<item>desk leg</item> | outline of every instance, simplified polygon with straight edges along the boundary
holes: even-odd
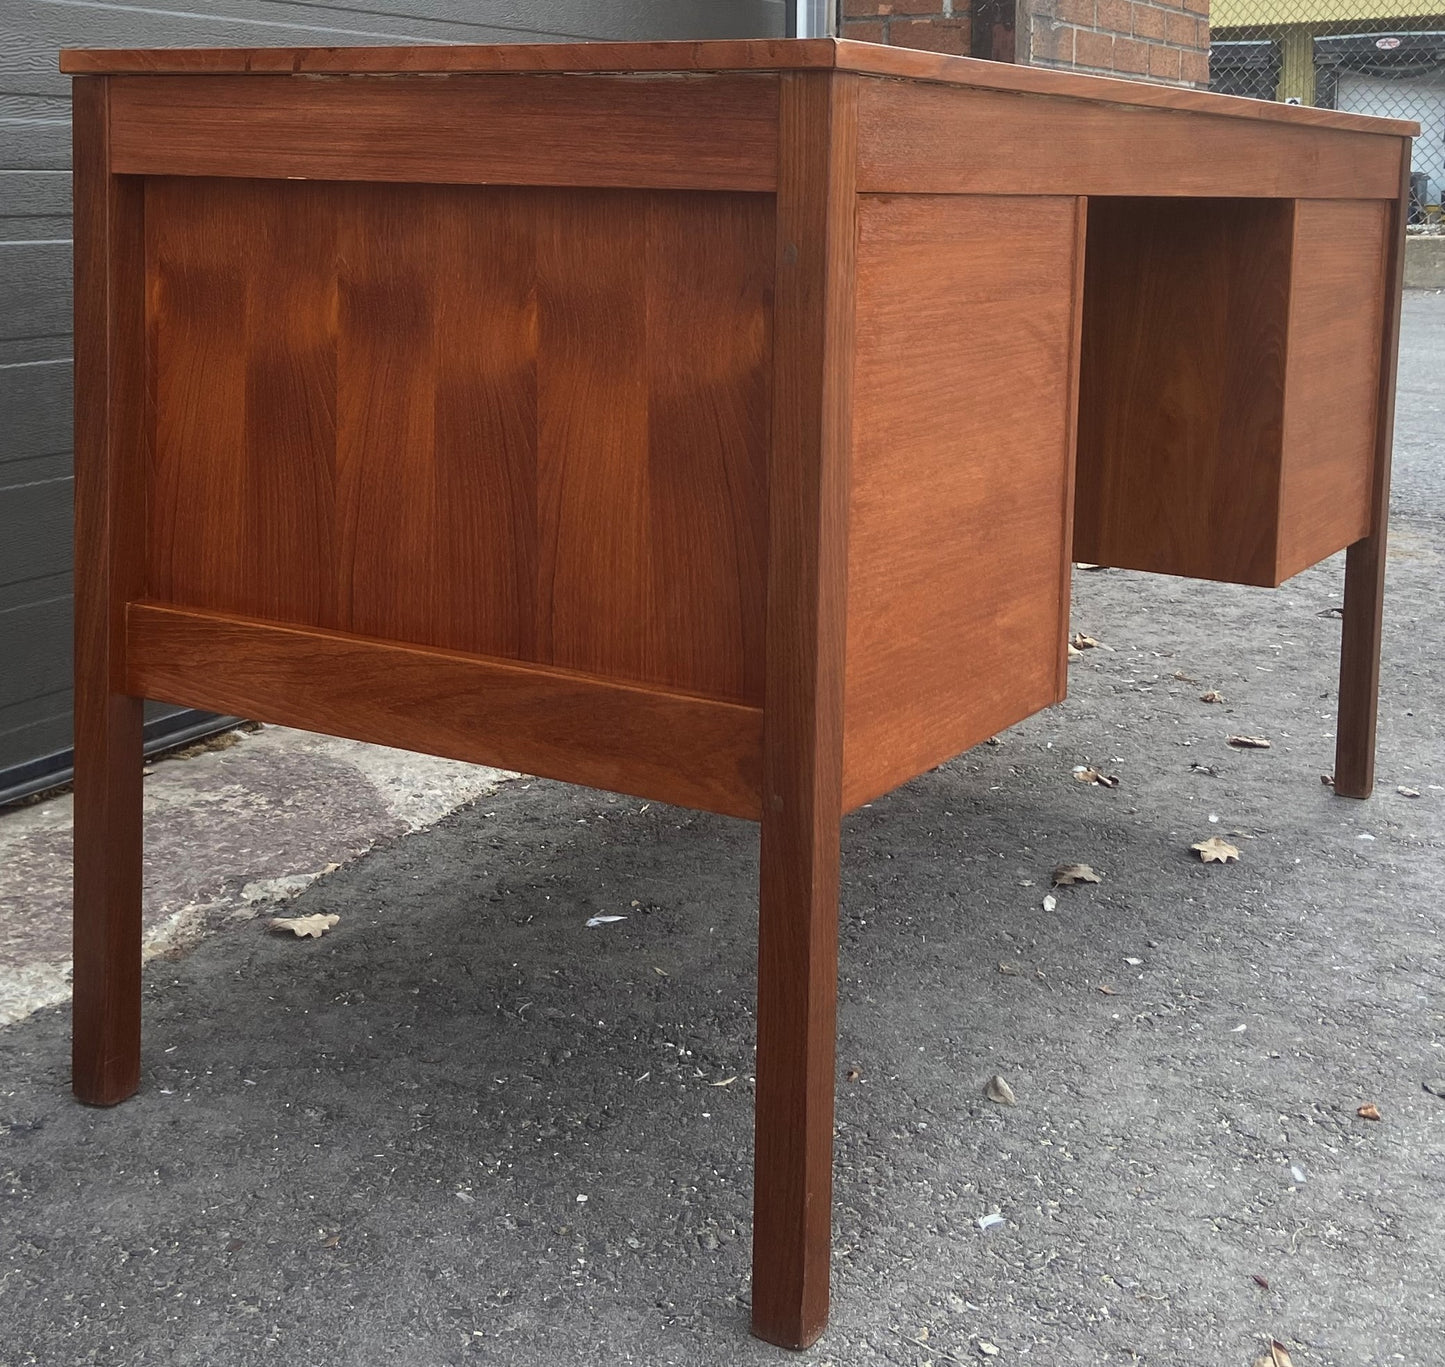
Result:
[[[839,863],[841,822],[849,439],[855,233],[856,81],[830,72],[787,72],[781,78],[774,321],[774,374],[769,467],[769,541],[763,734],[752,1329],[759,1338],[798,1349],[814,1341],[827,1324],[829,1294]]]
[[[145,449],[143,189],[139,179],[109,175],[108,77],[81,77],[74,82],[75,395],[75,617],[73,1090],[80,1100],[101,1106],[120,1102],[138,1086],[141,994],[142,702],[124,693],[125,606],[141,595]]]
[[[74,805],[74,990],[72,1056],[74,1095],[92,1105],[112,1105],[136,1091],[139,1075],[141,981],[142,731],[141,700],[108,693],[103,679],[77,680]]]
[[[1368,798],[1373,790],[1386,550],[1386,529],[1382,522],[1376,533],[1351,545],[1347,552],[1340,673],[1334,791],[1343,797]]]
[[[829,1299],[839,872],[839,823],[836,813],[764,813],[761,848],[752,1326],[755,1335],[784,1347],[801,1348],[815,1340],[827,1324]]]
[[[1398,345],[1402,293],[1405,231],[1409,202],[1410,142],[1403,142],[1401,191],[1394,205],[1385,263],[1371,517],[1372,534],[1348,546],[1346,567],[1334,790],[1340,796],[1368,798],[1373,790],[1379,678]]]

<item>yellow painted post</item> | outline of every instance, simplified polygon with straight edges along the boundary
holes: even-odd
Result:
[[[1304,25],[1287,25],[1277,30],[1281,53],[1280,76],[1276,96],[1281,102],[1294,98],[1302,105],[1314,106],[1316,98],[1316,78],[1313,46],[1314,28]]]

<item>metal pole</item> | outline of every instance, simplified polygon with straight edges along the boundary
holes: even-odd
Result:
[[[789,37],[827,37],[832,31],[833,0],[787,0],[787,33]]]

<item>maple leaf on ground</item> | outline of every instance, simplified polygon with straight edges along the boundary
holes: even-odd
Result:
[[[1237,847],[1217,836],[1212,836],[1206,840],[1194,843],[1190,848],[1199,855],[1201,862],[1205,863],[1216,862],[1225,863],[1239,860],[1239,851]]]
[[[268,924],[271,930],[277,932],[292,931],[297,938],[319,938],[339,922],[340,916],[334,914],[317,914],[296,918],[272,917]]]

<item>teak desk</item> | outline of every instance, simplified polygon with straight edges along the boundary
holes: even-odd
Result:
[[[74,1089],[86,1102],[116,1103],[138,1085],[140,988],[141,698],[165,700],[535,773],[761,821],[753,1329],[778,1344],[806,1345],[827,1321],[840,817],[1065,695],[1070,559],[1269,586],[1348,546],[1336,791],[1370,791],[1409,124],[829,40],[654,45],[65,53],[75,84],[77,654]]]

